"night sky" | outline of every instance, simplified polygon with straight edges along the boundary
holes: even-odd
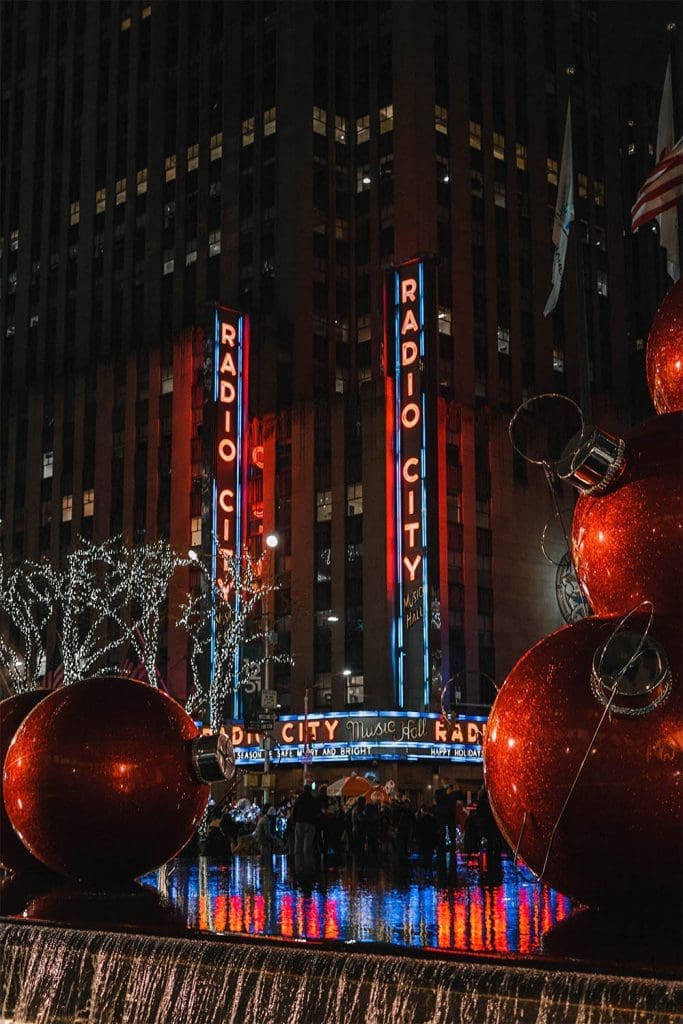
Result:
[[[613,38],[613,52],[622,57],[615,67],[618,75],[617,86],[623,86],[642,80],[661,90],[663,83],[669,49],[669,35],[666,29],[668,22],[676,21],[678,34],[683,33],[683,0],[601,0],[602,13],[606,15]]]

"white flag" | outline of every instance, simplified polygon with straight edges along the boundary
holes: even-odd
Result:
[[[556,306],[560,291],[567,250],[570,224],[574,219],[574,183],[570,100],[568,103],[557,197],[553,225],[552,240],[555,246],[552,271],[552,288],[544,309],[544,316],[548,316]]]
[[[671,152],[674,146],[674,130],[671,61],[669,56],[666,70],[659,113],[656,150],[656,163],[658,163]],[[680,275],[680,255],[678,249],[678,213],[675,205],[658,216],[660,244],[666,251],[667,259],[667,273],[676,282]]]

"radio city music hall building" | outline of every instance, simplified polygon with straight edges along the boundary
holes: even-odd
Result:
[[[272,667],[281,717],[274,727],[282,772],[312,752],[312,773],[328,777],[372,764],[416,789],[439,770],[455,781],[480,778],[481,734],[496,686],[530,644],[563,623],[556,595],[556,571],[540,550],[540,535],[554,511],[542,473],[514,455],[506,430],[518,403],[537,393],[559,391],[579,398],[583,359],[590,377],[593,418],[616,423],[614,409],[627,409],[621,197],[618,188],[617,116],[600,4],[368,2],[152,3],[12,3],[2,8],[2,551],[9,564],[28,558],[58,559],[78,535],[101,540],[121,532],[128,542],[167,537],[176,548],[210,555],[212,533],[259,556],[267,532],[280,537],[267,565],[278,588],[265,611],[276,649],[295,659]],[[583,286],[569,263],[557,310],[544,319],[552,259],[551,232],[571,65],[578,229],[569,247],[583,245]],[[161,671],[179,699],[188,693],[186,637],[170,627],[163,641]],[[242,760],[262,765],[259,740],[246,732],[239,700],[227,712]],[[460,720],[447,727],[439,718],[442,686],[449,679]],[[178,586],[199,585],[189,568]]]

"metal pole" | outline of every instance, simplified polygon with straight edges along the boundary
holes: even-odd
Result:
[[[308,753],[309,746],[308,723],[309,688],[310,687],[306,683],[304,694],[304,753],[302,777],[303,786],[306,784],[306,779],[307,763],[305,755]]]

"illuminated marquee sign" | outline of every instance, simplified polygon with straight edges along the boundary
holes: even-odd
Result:
[[[385,712],[353,712],[312,716],[284,716],[276,723],[272,734],[274,742],[272,759],[275,764],[302,763],[304,752],[310,753],[313,763],[367,760],[481,762],[485,718],[469,717],[446,723],[437,713]],[[242,724],[234,723],[229,727],[238,765],[263,761],[263,752],[260,735],[246,730]]]
[[[395,379],[393,421],[394,496],[395,518],[395,586],[397,597],[396,622],[396,666],[397,698],[399,705],[429,704],[429,580],[427,556],[427,515],[426,392],[425,381],[426,331],[425,313],[426,305],[426,273],[433,270],[422,261],[412,261],[392,271],[388,281],[388,295],[391,299],[391,309],[387,311],[393,322],[393,371]]]
[[[248,389],[249,327],[247,317],[237,311],[224,307],[217,307],[214,328],[214,375],[215,447],[213,497],[213,542],[212,546],[213,576],[220,585],[225,566],[224,556],[228,556],[241,549],[243,525],[245,520],[247,458],[246,453]],[[215,642],[215,621],[212,633],[212,655]]]

